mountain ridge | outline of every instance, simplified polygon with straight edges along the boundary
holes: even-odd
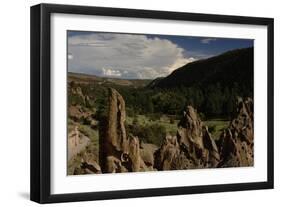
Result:
[[[147,87],[154,88],[173,88],[181,86],[185,86],[188,87],[196,85],[197,86],[202,86],[210,84],[214,84],[219,83],[223,86],[231,86],[235,83],[244,85],[247,87],[253,87],[253,46],[248,48],[244,48],[228,51],[217,56],[212,57],[207,59],[200,60],[189,63],[175,70],[169,75],[163,78],[157,78],[152,81]]]

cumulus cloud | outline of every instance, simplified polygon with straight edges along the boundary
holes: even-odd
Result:
[[[201,39],[201,43],[205,44],[209,44],[210,42],[218,40],[215,38],[203,38],[205,39]]]
[[[145,79],[153,79],[157,77],[161,77],[166,76],[179,67],[195,60],[194,58],[185,56],[185,50],[178,45],[166,39],[161,39],[157,37],[152,38],[145,35],[139,35],[104,33],[88,33],[90,34],[75,35],[68,38],[68,50],[69,71],[74,72],[86,73],[91,74],[110,77],[132,78]]]
[[[122,75],[120,71],[118,70],[116,70],[108,68],[102,68],[103,75],[106,76],[113,76],[120,77]]]

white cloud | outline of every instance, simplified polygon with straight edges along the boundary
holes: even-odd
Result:
[[[115,70],[108,68],[102,68],[103,74],[105,76],[114,76],[112,77],[116,76],[114,77],[120,77],[121,76],[121,72],[119,70]]]
[[[170,66],[169,71],[170,73],[176,69],[181,67],[187,64],[188,63],[195,61],[196,59],[192,57],[188,58],[181,58],[176,60],[178,61],[174,62],[174,64]]]
[[[218,40],[215,38],[204,38],[206,39],[202,39],[201,42],[201,43],[205,44],[209,44],[210,42]]]
[[[69,58],[69,70],[72,72],[79,72],[105,76],[128,78],[152,79],[170,74],[173,70],[195,60],[191,57],[187,58],[184,56],[185,50],[176,44],[166,39],[154,38],[149,38],[145,35],[116,34],[110,33],[90,33],[88,34],[78,35],[69,37],[68,42],[68,54],[71,54],[71,58]]]

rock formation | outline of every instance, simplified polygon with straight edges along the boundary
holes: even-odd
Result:
[[[203,128],[203,143],[204,147],[207,151],[207,154],[206,167],[217,167],[220,161],[220,157],[218,149],[216,144],[214,140],[211,136],[211,135],[208,130],[208,128],[209,127],[205,126]]]
[[[139,140],[137,137],[128,137],[126,133],[125,124],[126,115],[125,108],[125,103],[121,95],[114,89],[110,87],[109,91],[108,112],[107,122],[105,128],[105,134],[101,135],[100,144],[100,161],[103,173],[112,173],[132,171],[141,171],[141,169],[145,167],[142,159],[140,155],[140,151]]]
[[[74,168],[74,172],[73,173],[74,175],[89,174],[99,174],[101,173],[101,169],[99,165],[96,161],[96,156],[91,153],[88,153],[86,152],[81,155],[81,160],[79,160],[79,162],[80,164]]]
[[[179,123],[178,128],[177,137],[167,136],[159,150],[156,151],[155,156],[155,167],[159,170],[187,169],[195,168],[199,168],[216,167],[220,160],[219,153],[215,142],[212,138],[209,132],[207,127],[203,126],[202,122],[198,116],[196,110],[191,106],[187,106],[182,118]]]
[[[181,164],[180,162],[179,164],[178,159],[180,157],[181,151],[176,137],[175,136],[167,135],[163,141],[162,145],[161,146],[154,154],[154,167],[158,170],[166,170],[179,169],[184,166],[184,161],[189,161],[187,160],[182,160]]]
[[[139,138],[132,135],[128,136],[126,132],[125,123],[126,116],[125,107],[125,103],[121,95],[115,89],[109,88],[108,115],[106,119],[105,128],[101,130],[100,137],[100,169],[104,173],[135,172],[157,170],[174,170],[204,168],[247,166],[253,165],[253,101],[249,98],[244,100],[240,99],[237,102],[237,110],[233,119],[230,123],[229,127],[223,131],[219,139],[215,142],[210,133],[207,126],[204,126],[195,109],[191,106],[187,106],[178,125],[177,136],[167,134],[158,150],[155,145],[150,144],[140,143]],[[95,163],[85,162],[82,168],[88,172],[98,172],[99,169]]]
[[[221,161],[218,167],[230,167],[249,166],[253,166],[254,162],[253,145],[254,145],[253,140],[254,135],[253,116],[253,99],[249,98],[244,99],[238,98],[237,103],[237,109],[234,115],[234,119],[230,123],[229,127],[223,131],[218,141],[219,151],[221,157]]]
[[[155,152],[158,148],[159,147],[155,145],[150,143],[141,143],[140,146],[140,155],[142,159],[143,160],[146,167],[146,170],[151,171],[155,170],[155,168],[153,168],[154,164],[154,154]]]
[[[86,95],[83,94],[81,87],[80,88],[79,86],[75,88],[73,87],[70,92],[73,94],[71,95],[74,95],[81,99],[82,103],[88,106],[92,105],[90,103],[90,97]]]

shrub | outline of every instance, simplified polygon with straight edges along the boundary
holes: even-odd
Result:
[[[143,126],[138,124],[132,124],[128,126],[127,127],[128,134],[130,134],[134,136],[138,136],[140,140],[147,143],[151,143],[159,146],[162,142],[163,139],[166,135],[166,131],[165,127],[159,124],[147,124]]]
[[[210,133],[214,133],[215,129],[216,131],[216,126],[214,125],[210,125],[209,127],[208,125],[208,130]]]

